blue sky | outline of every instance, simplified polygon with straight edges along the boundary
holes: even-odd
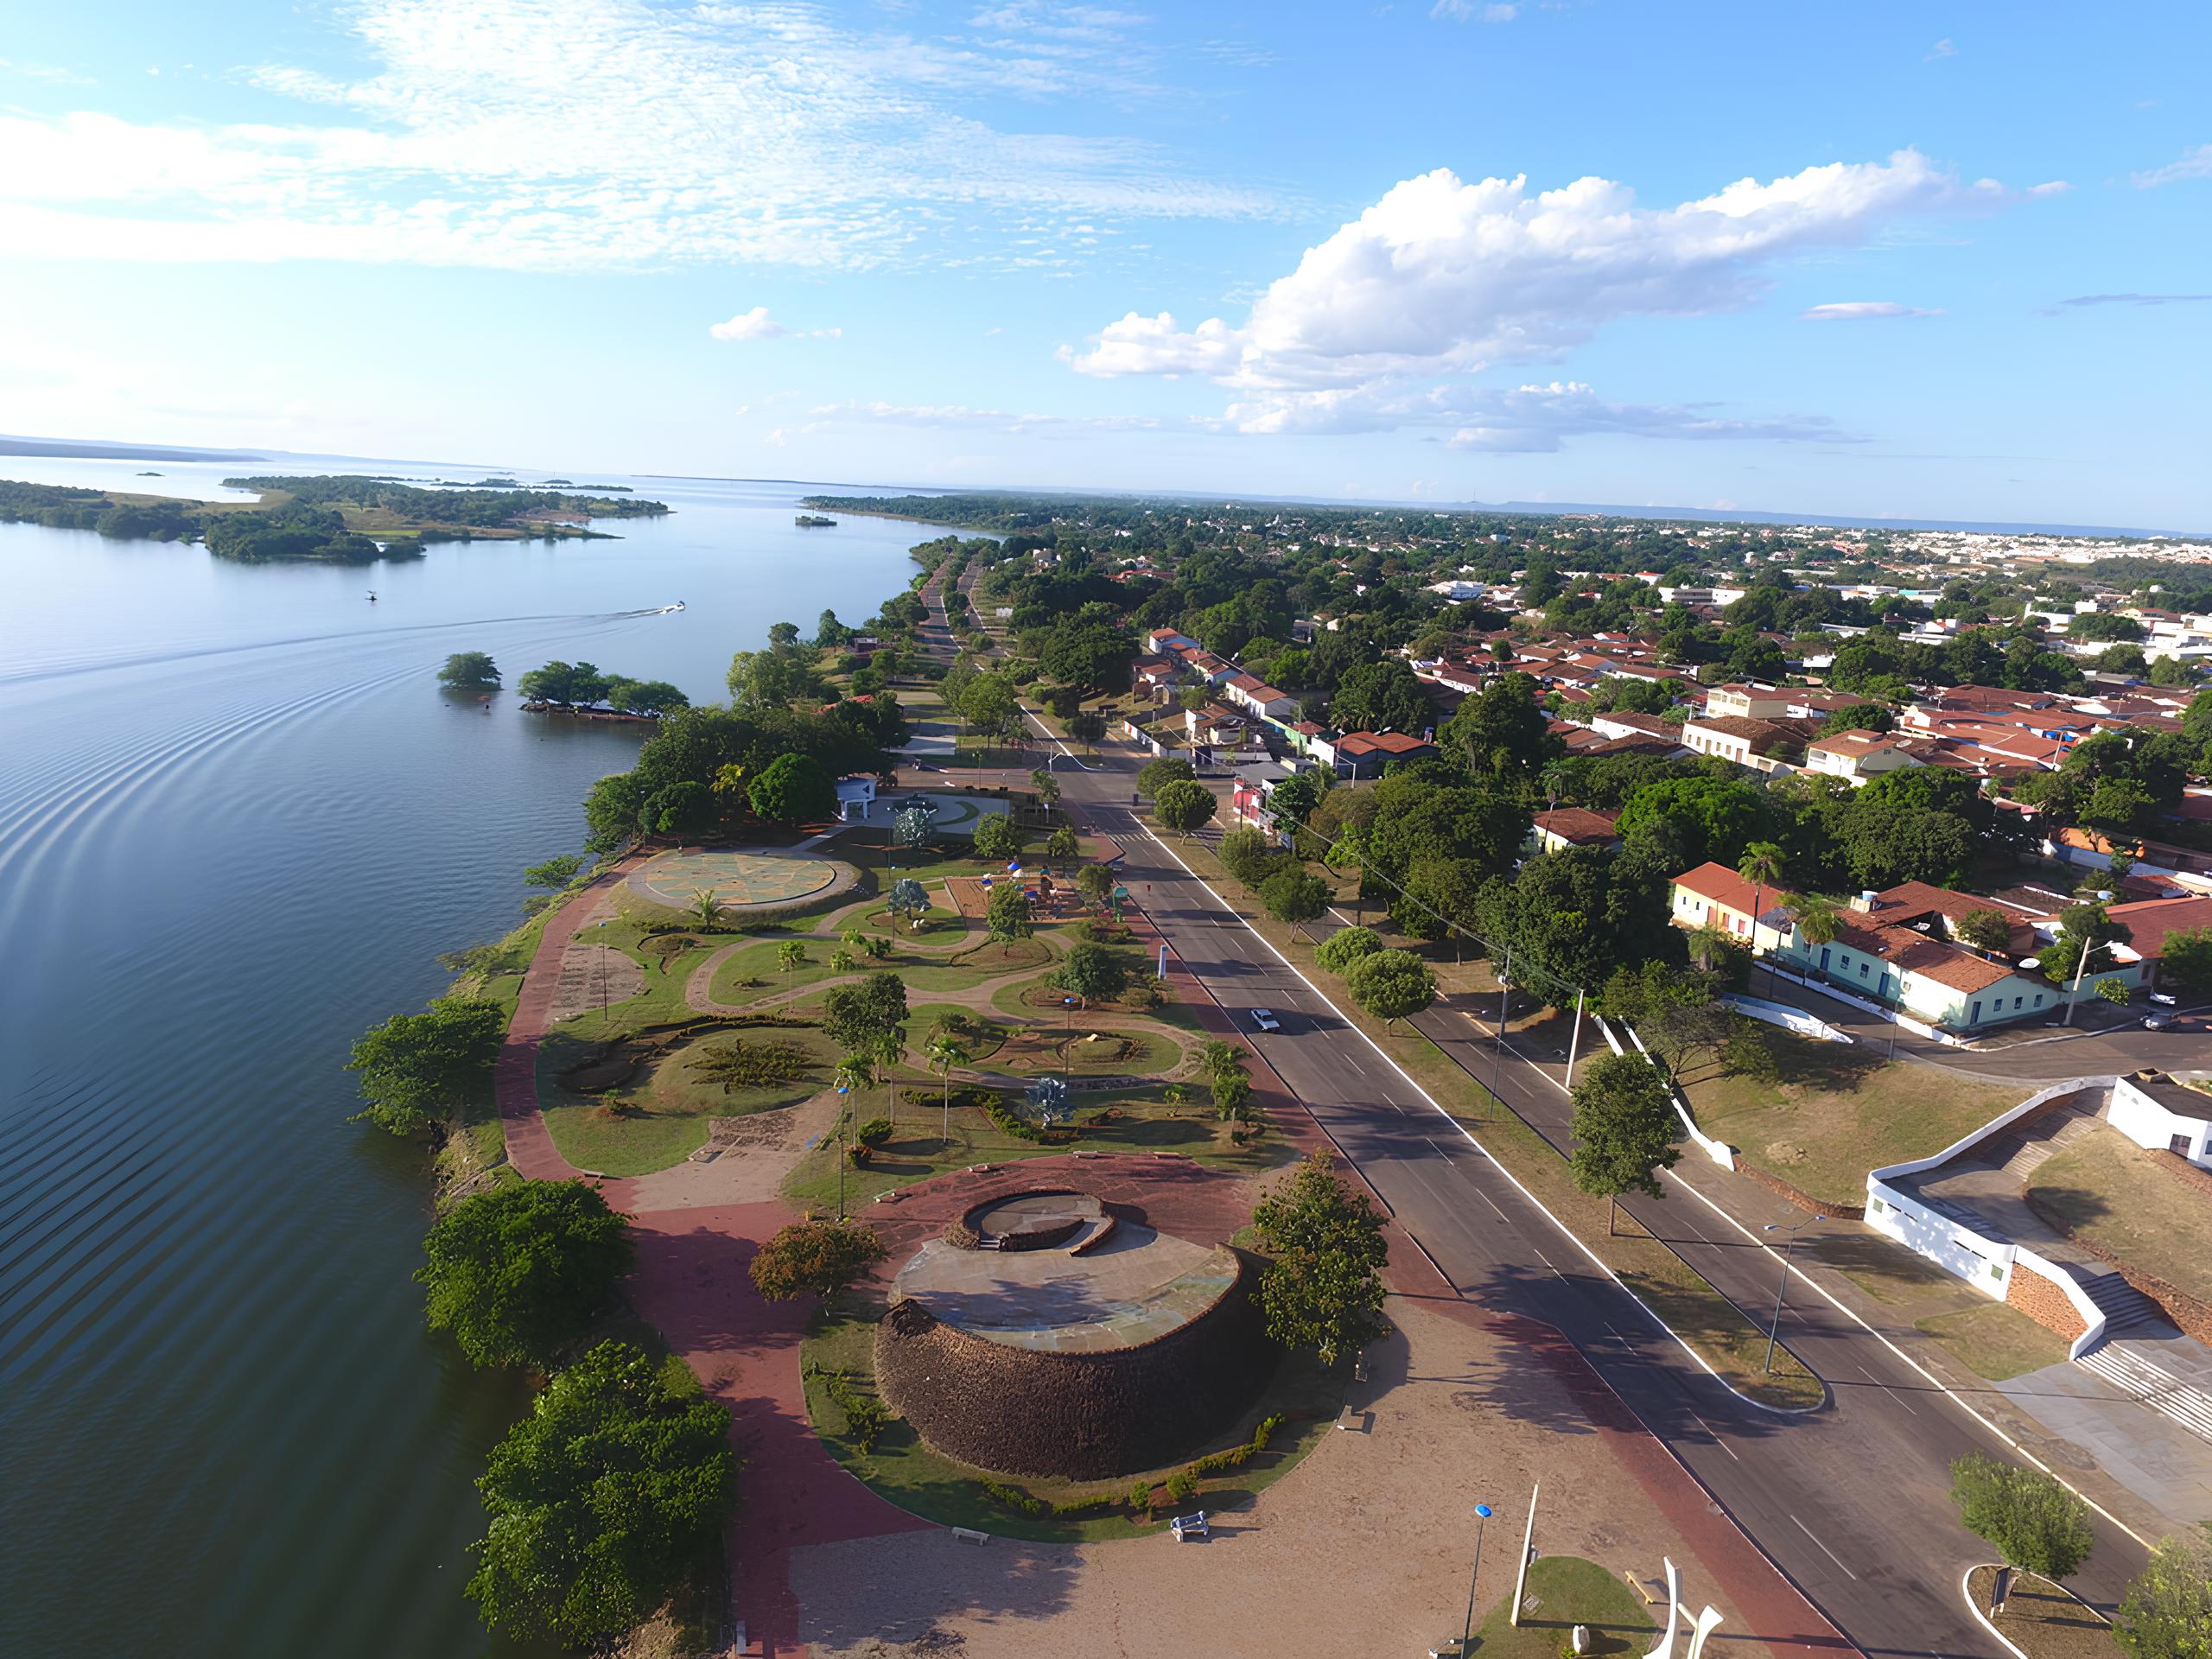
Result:
[[[117,1],[18,10],[0,43],[0,431],[309,449],[548,467],[1465,500],[1552,499],[2212,528],[2206,410],[2212,325],[2212,12],[2200,5],[1662,6],[1642,0],[1374,5],[669,4],[640,0],[317,0],[195,9]]]

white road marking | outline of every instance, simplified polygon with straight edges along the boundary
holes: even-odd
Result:
[[[1801,1519],[1793,1515],[1789,1517],[1810,1540],[1855,1582],[1859,1580],[1859,1576],[1843,1562],[1826,1543],[1812,1532]]]
[[[1729,1455],[1732,1460],[1742,1461],[1730,1446],[1695,1409],[1686,1403],[1684,1408],[1695,1421],[1703,1427],[1713,1442]]]
[[[1508,1220],[1505,1214],[1478,1185],[1474,1189],[1478,1196],[1491,1208],[1501,1222]]]
[[[1891,1386],[1883,1382],[1864,1366],[1859,1366],[1862,1374],[1890,1395],[1896,1402],[1910,1414],[1918,1415],[1917,1412]]]

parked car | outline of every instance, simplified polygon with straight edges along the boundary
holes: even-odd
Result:
[[[2154,1013],[2143,1017],[2140,1023],[2145,1029],[2155,1032],[2167,1030],[2174,1022],[2171,1015],[2161,1013]]]
[[[1263,1007],[1255,1007],[1249,1011],[1255,1027],[1264,1033],[1279,1033],[1281,1029],[1281,1020],[1272,1010]]]

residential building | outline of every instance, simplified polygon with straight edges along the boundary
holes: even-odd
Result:
[[[1577,807],[1561,807],[1535,815],[1531,840],[1541,852],[1559,852],[1575,846],[1611,847],[1620,841],[1616,830],[1617,815]]]
[[[1788,716],[1797,694],[1786,688],[1770,688],[1745,683],[1729,683],[1711,688],[1707,694],[1706,710],[1707,716],[1736,716],[1766,719]]]
[[[1901,743],[1883,734],[1862,729],[1855,729],[1815,740],[1806,748],[1805,770],[1842,778],[1856,789],[1880,773],[1924,764]]]
[[[1812,729],[1811,722],[1732,715],[1690,720],[1681,727],[1680,741],[1694,752],[1719,756],[1748,769],[1770,772],[1793,770]]]
[[[1325,744],[1317,741],[1313,746],[1313,753],[1332,766],[1339,775],[1358,780],[1380,777],[1388,764],[1408,762],[1433,756],[1439,752],[1433,742],[1407,734],[1357,732],[1344,734]]]

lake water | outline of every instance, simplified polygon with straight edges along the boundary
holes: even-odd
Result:
[[[422,1328],[415,1268],[430,1196],[422,1156],[360,1126],[345,1051],[364,1027],[442,988],[435,954],[505,932],[518,920],[524,866],[581,845],[580,798],[594,779],[632,763],[636,731],[546,720],[442,694],[432,674],[452,651],[490,651],[509,676],[554,657],[679,684],[696,702],[721,697],[728,657],[786,619],[810,632],[825,605],[856,623],[913,575],[906,550],[937,529],[855,518],[816,531],[791,524],[801,486],[573,475],[629,484],[677,509],[669,518],[607,523],[622,540],[436,546],[419,563],[351,569],[226,566],[198,548],[0,524],[0,1653],[442,1656],[497,1652],[461,1593],[481,1516],[472,1480],[528,1396],[518,1378],[476,1373]],[[0,476],[216,497],[223,474],[308,467],[0,458]],[[636,614],[682,598],[681,614]]]

